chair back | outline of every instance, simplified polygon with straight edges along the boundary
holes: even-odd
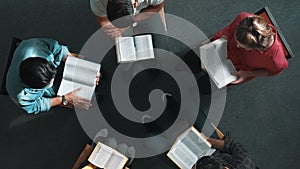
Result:
[[[4,75],[2,81],[0,92],[0,95],[8,95],[8,93],[6,89],[6,78],[8,70],[11,64],[14,53],[16,49],[21,42],[22,40],[18,38],[15,38],[14,36],[11,46],[10,51],[6,64]]]

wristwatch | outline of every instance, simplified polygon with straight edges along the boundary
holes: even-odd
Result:
[[[133,27],[133,28],[137,26],[139,24],[135,21],[134,20],[134,15],[131,15],[131,27]]]
[[[62,103],[65,107],[68,103],[68,102],[64,95],[62,95]]]
[[[133,27],[133,28],[137,26],[139,24],[135,21],[134,21],[131,26]]]

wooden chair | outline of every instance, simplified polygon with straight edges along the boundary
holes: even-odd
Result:
[[[268,7],[265,7],[259,10],[260,11],[255,12],[255,14],[260,16],[264,18],[268,23],[272,24],[276,28],[278,33],[279,39],[282,43],[284,46],[284,53],[287,59],[291,58],[295,56],[293,52],[285,38],[277,23],[270,10]]]
[[[10,51],[6,64],[6,66],[4,74],[2,81],[0,92],[1,95],[8,95],[6,88],[6,77],[7,73],[12,61],[13,55],[16,49],[21,42],[22,40],[18,38],[16,38],[14,37],[12,42],[11,45]]]
[[[161,19],[163,23],[165,30],[166,32],[167,30],[166,19],[165,18],[164,7],[162,7],[160,11],[159,11]]]

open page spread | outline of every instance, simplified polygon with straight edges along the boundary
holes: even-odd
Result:
[[[227,40],[221,38],[209,43],[202,46],[200,46],[200,55],[202,66],[203,64],[208,73],[219,89],[234,81],[238,78],[237,77],[230,74],[236,70],[234,66],[231,61],[227,58]]]
[[[81,88],[79,92],[77,94],[81,97],[91,100],[96,84],[96,77],[98,73],[100,70],[100,64],[95,63],[81,59],[73,57],[68,57],[66,61],[64,70],[63,74],[63,78],[57,94],[58,95],[64,95],[75,90],[79,88]]]
[[[183,169],[191,169],[192,167],[201,157],[206,156],[212,155],[215,151],[215,149],[212,149],[210,143],[193,127],[191,127],[178,137],[176,141],[170,150],[167,155],[176,165]]]
[[[152,37],[149,33],[148,35],[141,35],[133,37],[120,37],[115,40],[116,45],[116,49],[117,59],[118,63],[127,62],[137,61],[141,60],[150,59],[154,58],[154,51],[153,46]]]
[[[128,159],[127,157],[110,147],[100,142],[98,142],[95,148],[90,156],[88,160],[90,162],[94,165],[101,168],[108,169],[122,169],[125,165]]]

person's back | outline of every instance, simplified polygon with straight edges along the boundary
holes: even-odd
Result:
[[[256,169],[256,165],[255,164],[251,158],[249,153],[247,151],[244,146],[237,142],[236,142],[229,137],[231,136],[226,135],[224,140],[209,138],[207,139],[217,151],[211,156],[207,156],[200,158],[196,164],[196,169],[225,169],[223,168],[232,169]]]
[[[9,95],[12,100],[29,114],[33,113],[36,114],[43,111],[48,111],[52,107],[60,105],[65,106],[70,108],[74,106],[79,107],[83,105],[90,105],[89,101],[76,95],[76,93],[81,89],[77,89],[62,96],[56,96],[60,81],[56,80],[54,86],[52,86],[57,69],[58,66],[70,56],[75,55],[70,53],[67,47],[59,44],[58,42],[52,39],[42,38],[32,38],[34,39],[23,40],[17,48],[14,53],[13,59],[7,74],[6,80],[7,78],[6,88]],[[74,105],[73,98],[76,98],[76,105]]]
[[[46,91],[49,97],[56,95],[53,91],[49,90],[45,90],[46,85],[37,87],[35,86],[31,87],[27,84],[21,79],[21,71],[20,67],[24,60],[31,58],[37,57],[43,59],[48,62],[43,62],[46,67],[52,67],[48,65],[52,65],[54,68],[59,65],[61,60],[66,56],[69,51],[65,47],[58,46],[57,42],[51,39],[45,39],[35,38],[33,39],[23,40],[20,44],[16,49],[14,53],[11,65],[8,71],[6,79],[7,81],[6,88],[11,99],[19,105],[20,99],[20,94],[25,88],[27,92],[31,88],[35,88],[35,94],[37,94],[37,91]],[[26,77],[39,76],[33,74],[38,72],[33,72],[27,71],[27,76],[23,69],[23,73]],[[51,50],[62,50],[61,54],[54,56]],[[27,67],[31,68],[29,63]],[[49,45],[50,43],[54,46]]]
[[[241,12],[235,19],[235,20],[223,29],[219,31],[213,36],[212,40],[215,40],[219,38],[224,38],[228,40],[228,45],[227,49],[228,53],[228,58],[232,61],[234,65],[238,72],[233,72],[233,75],[238,76],[238,80],[231,83],[236,84],[248,81],[256,77],[261,76],[269,76],[278,75],[289,65],[284,55],[283,50],[283,44],[279,41],[277,32],[276,28],[272,25],[268,24],[265,19],[259,16],[245,12]]]

